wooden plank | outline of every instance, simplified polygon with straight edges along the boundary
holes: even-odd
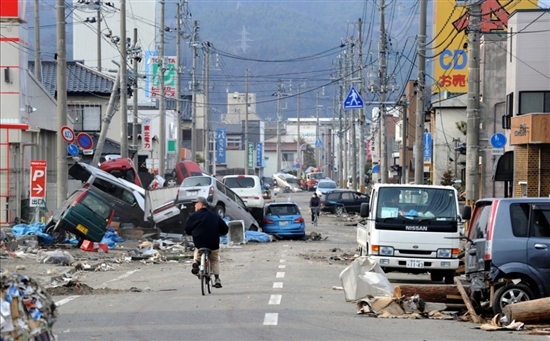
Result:
[[[521,302],[505,306],[502,313],[507,316],[509,322],[513,321],[522,322],[527,324],[536,323],[546,323],[550,322],[550,297],[548,298],[544,298]]]
[[[431,302],[450,303],[456,301],[448,297],[453,295],[459,299],[461,299],[460,294],[455,286],[443,285],[424,285],[420,286],[414,285],[399,285],[394,288],[393,296],[396,297],[410,297],[418,294],[421,299],[426,302]]]
[[[473,306],[459,278],[460,277],[455,277],[454,280],[456,287],[460,293],[464,302],[465,303],[469,313],[474,323],[480,323],[483,321],[482,320],[479,315],[477,315]]]

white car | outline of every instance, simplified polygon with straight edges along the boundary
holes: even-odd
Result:
[[[287,187],[290,191],[295,192],[301,192],[302,190],[298,184],[297,182],[297,178],[295,176],[285,173],[274,173],[273,177],[280,189],[280,191],[284,191]]]
[[[338,188],[338,187],[335,181],[328,179],[320,179],[317,185],[316,193],[318,197],[322,197],[322,196],[332,192],[336,189]]]
[[[255,175],[228,175],[223,177],[222,181],[226,186],[230,188],[242,198],[252,215],[260,224],[263,220],[263,213],[265,204],[262,189],[260,178]]]

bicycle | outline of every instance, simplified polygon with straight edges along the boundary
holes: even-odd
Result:
[[[313,226],[317,226],[318,225],[318,221],[320,208],[318,206],[316,207],[312,207],[312,212],[314,216],[313,222]]]
[[[199,251],[200,256],[200,260],[199,271],[198,276],[201,281],[201,287],[202,295],[205,296],[205,287],[210,295],[211,292],[211,288],[213,285],[213,281],[211,271],[211,264],[209,259],[209,255],[212,249],[206,248],[200,248]]]

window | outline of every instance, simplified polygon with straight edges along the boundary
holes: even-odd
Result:
[[[531,236],[535,237],[550,238],[550,207],[546,206],[547,207],[536,207],[533,211],[533,219],[532,223],[533,227],[531,230]]]
[[[228,135],[227,140],[227,149],[238,150],[242,149],[241,148],[241,137],[229,137]]]
[[[240,177],[238,178],[226,178],[224,181],[226,186],[230,188],[253,188],[255,187],[255,183],[254,178],[246,177],[242,178]]]
[[[342,193],[342,200],[354,200],[354,196],[353,193],[345,192],[346,193]]]
[[[529,213],[530,209],[529,204],[514,204],[510,205],[510,214],[512,225],[512,229],[514,236],[519,237],[527,237]]]
[[[294,153],[282,153],[282,159],[283,163],[285,161],[294,161],[295,157],[294,159]]]
[[[101,129],[101,110],[100,106],[92,106],[74,105],[70,105],[68,114],[74,119],[74,131],[82,131],[99,132]]]
[[[518,115],[533,113],[550,113],[550,91],[548,92],[540,91],[542,92],[520,92],[519,97],[520,97],[519,106],[519,111]]]
[[[510,129],[511,127],[511,118],[513,115],[513,110],[514,100],[513,102],[514,97],[514,93],[512,92],[506,96],[506,112],[504,116],[502,118],[502,128],[505,129]]]

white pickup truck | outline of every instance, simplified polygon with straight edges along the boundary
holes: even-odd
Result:
[[[461,220],[456,188],[446,186],[375,184],[371,193],[370,202],[362,204],[360,213],[363,218],[357,225],[357,243],[361,256],[368,256],[376,260],[385,271],[395,271],[411,273],[429,273],[432,281],[441,281],[445,278],[445,283],[452,283],[459,264],[458,256],[459,252],[459,224]]]

